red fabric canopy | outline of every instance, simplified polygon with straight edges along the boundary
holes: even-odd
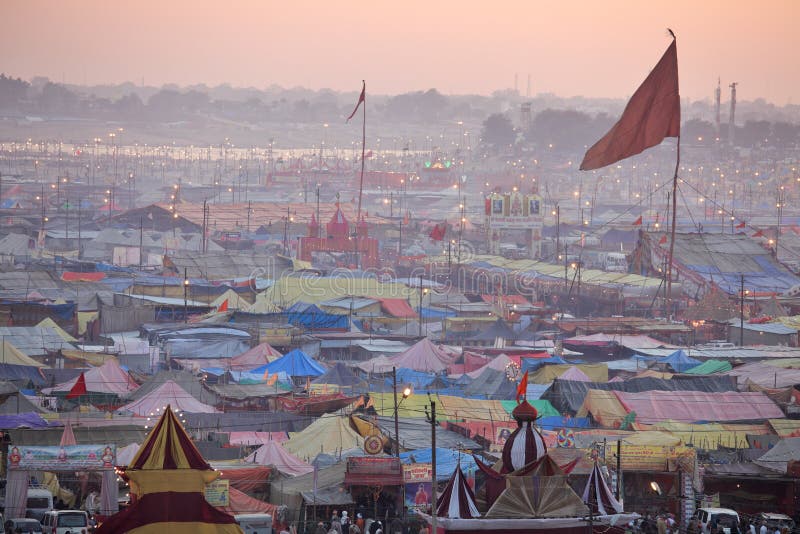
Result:
[[[397,318],[412,318],[417,317],[417,315],[405,299],[395,298],[382,298],[380,301],[382,310],[386,313]]]

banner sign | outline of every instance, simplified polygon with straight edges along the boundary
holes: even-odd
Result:
[[[659,446],[637,445],[627,445],[623,443],[621,447],[621,469],[626,470],[651,471],[670,471],[670,462],[682,458],[693,458],[696,452],[694,448],[683,446]],[[606,448],[606,461],[611,465],[615,465],[617,448],[616,443],[609,443]]]
[[[224,507],[229,505],[229,479],[218,479],[206,485],[205,490],[205,500],[211,505],[217,507]]]
[[[116,463],[116,446],[111,444],[105,445],[38,446],[11,446],[8,455],[8,468],[13,469],[56,471],[63,470],[100,470],[113,469]]]
[[[421,511],[430,514],[432,489],[431,483],[432,477],[432,463],[416,463],[414,464],[403,464],[403,477],[405,484],[405,505],[410,513],[415,513]]]

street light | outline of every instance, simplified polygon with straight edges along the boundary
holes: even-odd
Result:
[[[184,268],[183,292],[184,294],[184,323],[188,323],[188,294],[189,280],[187,274],[187,268]]]
[[[402,392],[402,397],[399,403],[397,397],[397,386],[396,367],[393,367],[392,371],[393,379],[394,407],[395,440],[394,451],[394,455],[399,458],[399,424],[398,413],[399,407],[405,399],[406,399],[412,394],[412,390],[410,386],[405,387]]]

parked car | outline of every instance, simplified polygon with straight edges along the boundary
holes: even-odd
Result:
[[[756,524],[759,525],[763,521],[765,522],[770,532],[774,532],[774,530],[786,527],[788,528],[790,532],[794,530],[795,526],[795,521],[788,515],[777,513],[763,512],[757,515]]]
[[[53,510],[46,513],[42,520],[43,534],[86,534],[89,529],[89,520],[87,512],[79,510]]]
[[[13,518],[8,520],[4,524],[7,528],[9,525],[12,532],[21,532],[25,534],[43,534],[42,526],[38,520],[31,518]]]
[[[739,524],[740,524],[738,512],[725,508],[699,508],[695,513],[695,519],[699,524],[701,534],[716,534],[721,526],[725,534],[740,534]]]

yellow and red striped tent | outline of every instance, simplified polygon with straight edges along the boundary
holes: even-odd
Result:
[[[212,506],[205,499],[204,486],[219,477],[219,473],[211,468],[199,452],[168,405],[163,414],[125,472],[130,484],[131,506],[109,518],[95,531],[99,534],[125,533],[136,534],[152,534],[168,532],[172,534],[243,534],[232,516]]]

